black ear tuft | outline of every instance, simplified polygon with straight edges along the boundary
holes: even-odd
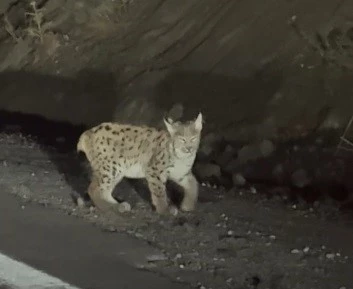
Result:
[[[170,123],[168,124],[173,124],[174,123],[173,119],[167,116],[165,117],[164,118],[165,122]]]

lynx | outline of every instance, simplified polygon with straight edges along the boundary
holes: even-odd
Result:
[[[166,183],[168,179],[180,185],[184,192],[184,196],[179,209],[186,211],[194,210],[198,197],[198,183],[191,170],[199,147],[202,125],[202,115],[200,112],[195,120],[184,122],[175,122],[169,119],[164,119],[166,130],[140,126],[107,122],[101,124],[86,131],[80,136],[77,146],[77,151],[84,152],[92,170],[91,182],[88,188],[88,194],[96,207],[101,210],[105,210],[117,207],[119,211],[127,210],[132,207],[126,202],[118,203],[112,195],[113,189],[123,178],[145,178],[151,194],[152,203],[159,214],[169,213],[178,214],[175,206],[171,205],[166,193]]]

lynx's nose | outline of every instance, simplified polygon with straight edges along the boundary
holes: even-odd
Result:
[[[192,147],[185,147],[185,151],[188,153],[192,152]]]

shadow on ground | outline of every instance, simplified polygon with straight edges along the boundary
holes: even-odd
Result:
[[[8,110],[0,110],[0,127],[2,132],[13,133],[20,133],[34,137],[48,155],[57,168],[75,192],[84,192],[87,186],[88,176],[82,162],[75,150],[78,136],[86,129],[88,125],[111,120],[118,99],[119,93],[116,88],[114,78],[111,74],[85,70],[79,73],[76,78],[68,78],[24,72],[8,72],[0,73],[0,92],[1,96],[0,105]],[[67,119],[67,121],[56,121],[56,119]]]

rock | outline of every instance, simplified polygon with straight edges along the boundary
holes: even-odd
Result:
[[[257,191],[255,187],[250,187],[250,192],[253,194],[257,194]]]
[[[83,198],[81,196],[77,198],[77,205],[79,208],[83,208],[87,205],[86,204]]]
[[[228,163],[234,159],[234,154],[235,156],[236,152],[232,145],[227,145],[223,151],[216,159],[216,163],[220,165],[221,167],[225,167]]]
[[[274,152],[275,148],[274,143],[273,145],[272,141],[265,139],[260,144],[260,150],[263,157],[267,157],[271,155]]]
[[[263,123],[262,123],[256,127],[256,133],[259,138],[266,138],[272,136],[274,136],[277,132],[276,122],[274,117],[272,116],[270,116],[265,119]],[[275,93],[274,97],[281,97],[283,96],[280,92],[276,92],[278,93]]]
[[[303,248],[303,252],[306,253],[308,253],[310,249],[308,246],[307,246]]]
[[[104,232],[117,232],[117,229],[112,225],[110,225],[105,227],[102,229]]]
[[[274,177],[279,181],[283,179],[284,173],[284,169],[282,164],[278,164],[273,168],[272,173],[273,177]]]
[[[297,249],[292,249],[291,252],[293,254],[298,254],[301,252]]]
[[[300,170],[296,170],[291,176],[291,181],[293,185],[299,188],[302,188],[310,184],[311,182],[310,178],[308,176],[307,172],[303,169],[298,169]]]
[[[165,254],[161,253],[157,253],[157,254],[148,255],[146,258],[148,262],[155,262],[168,260],[167,256]]]
[[[238,152],[237,164],[243,164],[250,160],[254,160],[260,157],[262,153],[260,151],[258,148],[258,146],[252,145],[245,145],[247,146],[243,146]]]
[[[168,117],[175,121],[179,120],[183,116],[184,108],[182,104],[178,103],[176,105],[175,103],[171,109],[170,109],[168,113]]]
[[[202,180],[213,177],[219,179],[221,176],[221,169],[219,165],[210,163],[196,163],[194,167],[195,173],[198,177]]]
[[[121,213],[130,212],[131,210],[131,205],[127,202],[123,201],[125,202],[121,202],[118,206],[118,211]]]
[[[214,133],[209,133],[201,138],[201,141],[200,146],[198,152],[198,159],[208,159],[211,155],[217,148],[221,141],[221,137],[218,135]]]
[[[242,174],[238,173],[235,174],[234,173],[232,177],[233,183],[235,186],[244,186],[246,183],[246,179],[244,178]]]
[[[172,206],[169,207],[169,213],[173,216],[177,216],[179,212],[178,208],[172,205]]]

